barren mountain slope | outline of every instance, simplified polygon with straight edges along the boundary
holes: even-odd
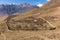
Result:
[[[8,32],[8,31],[5,34],[7,38],[7,40],[60,40],[60,5],[59,4],[60,3],[60,0],[58,1],[58,0],[53,0],[39,9],[34,9],[34,10],[28,12],[26,14],[19,15],[11,18],[11,17],[9,17],[6,20],[8,20],[7,23],[9,23],[10,27],[14,26],[13,27],[16,27],[17,24],[18,24],[18,29],[20,24],[21,25],[22,24],[23,27],[25,26],[25,23],[27,25],[27,24],[34,24],[34,25],[31,26],[35,26],[35,24],[37,24],[37,23],[40,24],[40,21],[41,23],[44,21],[41,22],[41,20],[40,20],[42,17],[44,19],[56,27],[56,28],[55,30],[35,30],[35,31],[31,31],[29,30],[27,31],[27,30],[20,30],[20,31],[10,31]],[[0,36],[1,37],[1,40],[4,40],[2,39],[3,37]],[[28,21],[26,21],[28,17]],[[36,22],[36,20],[38,20],[38,22]],[[35,21],[36,23],[33,22]],[[31,18],[31,17],[33,17]],[[33,20],[31,21],[31,20]],[[11,26],[11,25],[13,25]],[[10,19],[9,18],[10,18]],[[40,18],[40,19],[39,19]],[[10,22],[10,23],[9,22]],[[23,24],[22,23],[23,23]],[[29,25],[28,25],[29,26]],[[38,26],[37,26],[38,27]],[[43,27],[44,28],[44,27]]]

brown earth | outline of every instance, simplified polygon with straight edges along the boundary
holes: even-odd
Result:
[[[18,31],[15,30],[15,31],[10,30],[10,31],[8,29],[4,33],[6,35],[7,40],[60,40],[60,4],[59,3],[60,3],[60,1],[57,0],[52,0],[52,1],[45,5],[42,8],[39,9],[34,9],[35,10],[30,11],[25,14],[19,15],[18,16],[9,19],[10,20],[10,19],[14,19],[15,21],[21,20],[27,17],[31,17],[32,16],[36,18],[41,18],[41,17],[50,22],[52,24],[57,28],[55,30],[38,30],[37,31],[36,30],[34,31],[32,30],[31,32],[30,30],[27,31],[27,30],[18,30]],[[3,39],[2,35],[0,35],[0,40],[5,40]],[[7,24],[5,23],[5,21],[3,22],[5,24],[3,27],[7,27]],[[0,25],[3,25],[0,23]],[[8,18],[6,20],[8,20]],[[1,27],[2,27],[2,26]]]

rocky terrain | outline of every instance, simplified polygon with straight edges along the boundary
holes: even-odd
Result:
[[[60,1],[59,0],[57,1],[57,0],[52,0],[51,2],[47,3],[47,4],[40,8],[34,9],[30,11],[25,13],[25,14],[21,14],[21,15],[12,15],[8,17],[4,21],[0,22],[0,28],[1,28],[0,33],[2,31],[3,34],[4,34],[5,36],[4,36],[4,39],[2,35],[0,35],[0,40],[4,40],[5,39],[5,40],[60,40],[60,4],[59,3],[60,3]],[[5,30],[2,30],[2,29],[5,29]],[[4,25],[3,24],[4,24]],[[3,32],[4,31],[4,32]]]
[[[3,19],[7,18],[7,16],[11,15],[15,15],[22,14],[31,10],[36,8],[40,8],[39,7],[35,5],[31,5],[27,3],[22,4],[18,5],[14,4],[5,4],[7,5],[3,4],[0,4],[0,18],[1,20],[0,21],[5,20]]]

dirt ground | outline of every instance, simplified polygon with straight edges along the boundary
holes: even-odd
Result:
[[[53,10],[51,9],[49,13],[47,14],[42,15],[43,17],[44,18],[57,27],[56,28],[55,30],[44,30],[32,31],[25,31],[27,30],[23,31],[25,30],[13,31],[8,31],[8,30],[4,33],[6,37],[7,40],[60,40],[60,7],[56,7],[58,8],[53,9],[55,11],[51,11]],[[0,40],[4,40],[4,39],[2,35],[0,35]],[[35,14],[35,18],[36,17],[40,17],[39,13],[38,12],[37,16]],[[14,19],[19,19],[20,17],[21,16],[17,17]],[[49,10],[48,9],[48,11],[49,11]],[[35,12],[35,11],[34,10],[34,12]],[[29,13],[30,13],[30,12],[29,11]],[[31,13],[31,15],[32,15],[32,14]],[[25,16],[26,16],[26,15],[25,14]]]
[[[7,31],[4,33],[6,36],[7,40],[60,40],[60,28],[58,28],[54,30],[44,30],[32,31],[26,31],[22,30],[18,31]],[[2,36],[0,34],[0,40],[4,40]]]

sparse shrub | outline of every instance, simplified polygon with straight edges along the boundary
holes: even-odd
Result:
[[[27,18],[26,18],[22,20],[16,20],[18,21],[11,20],[7,22],[10,29],[11,30],[33,30],[46,29],[53,29],[53,26],[52,26],[46,21],[40,18],[36,18],[32,17],[33,18],[29,17]],[[34,21],[35,20],[37,21]]]
[[[19,30],[21,29],[21,25],[15,25],[17,26],[16,29]]]

